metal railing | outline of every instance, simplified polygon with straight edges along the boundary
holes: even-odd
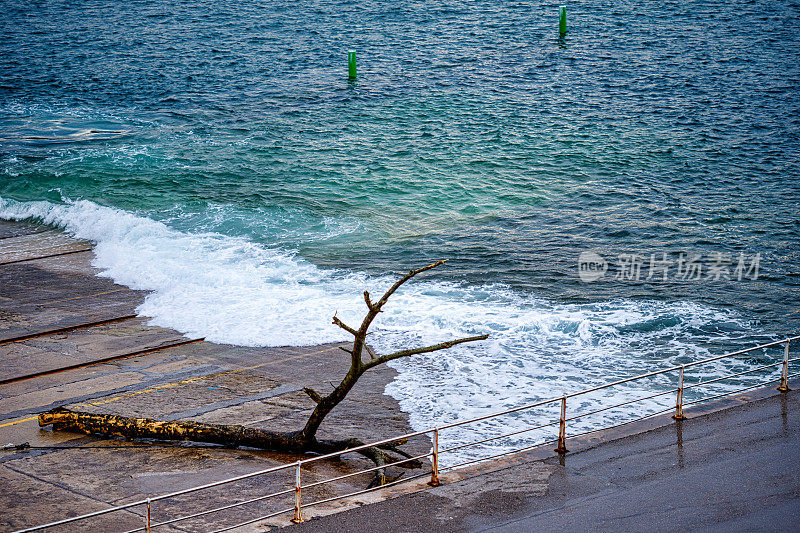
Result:
[[[800,336],[794,336],[765,344],[685,364],[658,370],[572,393],[505,410],[420,431],[413,432],[352,448],[213,482],[21,530],[15,533],[31,532],[91,519],[114,512],[140,510],[137,514],[144,524],[125,533],[148,532],[155,528],[202,517],[226,510],[234,509],[284,496],[294,495],[293,504],[213,531],[218,533],[281,515],[293,513],[293,522],[303,522],[303,510],[325,503],[370,492],[413,479],[430,476],[430,486],[440,485],[439,476],[442,472],[554,444],[556,453],[567,453],[567,440],[629,424],[673,411],[673,418],[680,420],[686,418],[683,411],[685,407],[775,383],[780,391],[788,391],[788,379],[799,376],[800,372],[789,374],[789,364],[800,360],[789,356],[790,342],[798,340]],[[286,478],[288,488],[241,501],[156,522],[152,518],[154,503],[253,478],[287,471],[292,476]],[[422,435],[431,435],[432,451],[388,464],[360,470],[314,482],[303,484],[301,471],[316,463]],[[553,404],[559,408],[559,417],[549,422],[446,448],[440,450],[440,435],[442,431],[517,413],[529,411]],[[568,416],[567,407],[568,400],[618,386],[661,375],[678,373],[676,387],[609,406]],[[417,460],[430,458],[430,470],[370,488],[304,502],[303,491]],[[686,385],[687,369],[769,348],[783,346],[783,356],[780,361]],[[675,405],[616,423],[571,434],[567,434],[567,423],[576,420],[673,393],[675,394]],[[442,467],[439,458],[445,454],[558,425],[557,437]],[[779,376],[765,375],[755,384],[737,388],[688,402],[684,402],[684,391],[771,369],[780,366]]]

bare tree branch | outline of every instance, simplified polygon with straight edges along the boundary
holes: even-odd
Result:
[[[353,355],[353,351],[349,349],[344,347],[345,346],[338,346],[339,349],[351,355]]]
[[[304,387],[303,389],[306,393],[315,403],[319,403],[320,402],[322,398],[319,393],[316,392],[316,391],[309,387]]]
[[[364,344],[364,347],[370,355],[371,359],[375,359],[378,357],[373,351],[367,344]]]
[[[301,440],[313,440],[321,424],[329,412],[342,401],[366,370],[391,360],[410,355],[435,351],[448,348],[460,343],[486,339],[486,335],[477,336],[449,341],[432,346],[401,351],[391,354],[377,357],[366,345],[366,340],[371,324],[389,298],[405,283],[415,276],[444,264],[444,260],[433,263],[421,268],[410,271],[397,281],[386,291],[378,302],[373,303],[368,292],[364,290],[364,300],[368,307],[368,311],[363,319],[360,327],[357,331],[346,325],[334,314],[333,323],[351,333],[354,337],[351,353],[351,364],[347,373],[331,393],[321,399],[298,434]],[[372,358],[365,363],[362,359],[362,353],[366,350]]]
[[[410,271],[388,289],[381,298],[375,305],[379,308],[383,306],[392,294],[401,286],[411,278],[421,273],[445,264],[447,260],[441,260],[424,267]]]
[[[359,332],[343,323],[335,314],[333,317],[332,323],[336,325],[355,336],[359,336]]]
[[[365,290],[363,293],[365,302],[368,308],[372,309],[374,305],[371,301],[369,292]]]
[[[447,349],[458,344],[488,339],[488,334],[475,336],[447,341],[442,343],[425,347],[403,350],[382,356],[376,359],[370,361],[364,364],[365,370],[392,360],[407,356]]]
[[[368,312],[363,321],[359,331],[362,335],[366,335],[369,328],[374,319],[388,300],[391,295],[405,283],[416,275],[439,266],[445,264],[446,260],[441,260],[424,267],[410,271],[390,287],[379,300],[370,307]]]

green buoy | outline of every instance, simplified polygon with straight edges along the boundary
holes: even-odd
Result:
[[[357,76],[356,55],[356,51],[348,51],[348,59],[349,79],[355,79]]]
[[[567,31],[566,12],[566,7],[562,5],[560,9],[559,28],[559,35],[562,39],[566,35]]]

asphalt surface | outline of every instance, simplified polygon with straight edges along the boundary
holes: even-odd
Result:
[[[557,459],[534,462],[314,520],[293,527],[295,532],[314,531],[338,532],[357,531],[383,532],[414,531],[570,532],[575,531],[700,531],[707,532],[760,531],[783,532],[800,531],[800,391],[792,391],[717,412],[692,418],[567,455],[562,466]]]

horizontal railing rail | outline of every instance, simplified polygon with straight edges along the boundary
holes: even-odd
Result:
[[[293,512],[293,522],[303,522],[303,509],[385,488],[403,482],[431,475],[430,485],[439,485],[439,473],[473,464],[556,444],[555,452],[567,453],[566,440],[630,424],[674,411],[673,419],[684,419],[683,408],[778,382],[780,391],[788,391],[788,379],[800,376],[800,372],[789,373],[789,364],[800,361],[800,357],[789,358],[790,343],[800,339],[799,335],[725,354],[666,368],[505,410],[389,438],[336,452],[300,460],[296,462],[277,466],[121,505],[20,530],[14,533],[32,532],[86,520],[116,512],[140,510],[143,525],[125,533],[149,532],[153,529],[268,500],[282,496],[294,495],[294,505],[214,530],[218,533]],[[154,503],[250,479],[291,470],[293,477],[293,487],[252,498],[156,522],[152,521],[152,508]],[[309,483],[302,484],[302,470],[314,463],[423,435],[431,435],[433,445],[430,452],[402,459],[396,462],[364,469]],[[439,449],[439,438],[442,431],[543,407],[558,403],[561,415],[549,422]],[[640,380],[678,372],[677,387],[567,417],[567,400]],[[365,489],[325,498],[303,502],[302,491],[422,459],[430,459],[431,469],[420,474]],[[784,346],[783,356],[780,361],[690,384],[685,383],[686,370],[697,366],[777,346]],[[656,410],[618,423],[567,434],[566,427],[569,422],[670,394],[676,394],[675,406]],[[558,426],[558,437],[441,467],[439,463],[440,455],[556,426]],[[684,402],[684,391],[771,369],[780,366],[780,377],[690,401]]]

